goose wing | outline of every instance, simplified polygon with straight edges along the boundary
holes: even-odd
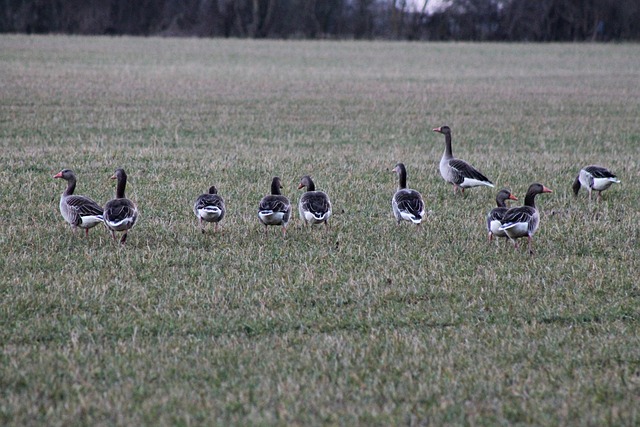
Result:
[[[104,216],[105,222],[116,224],[124,222],[130,222],[132,227],[137,217],[137,207],[128,199],[114,199],[105,205]]]
[[[424,202],[420,193],[414,190],[409,190],[406,189],[395,192],[394,199],[399,210],[407,213],[419,219],[424,215],[425,207]]]
[[[198,197],[195,203],[194,208],[196,210],[203,209],[209,206],[219,208],[220,210],[224,210],[224,203],[223,199],[219,196],[215,194],[203,194]]]
[[[93,200],[88,197],[79,195],[66,196],[65,200],[66,204],[81,217],[84,216],[98,216],[103,214],[103,208],[97,203]]]
[[[523,207],[512,208],[507,211],[501,221],[503,225],[501,229],[507,228],[512,225],[520,223],[530,223],[536,213],[535,209],[528,206],[521,206]]]
[[[311,191],[303,194],[300,203],[303,210],[310,212],[316,216],[321,216],[325,214],[331,210],[331,205],[330,201],[328,197],[324,192],[318,191]]]
[[[599,166],[592,165],[585,168],[584,170],[590,174],[593,178],[599,178],[608,179],[610,178],[615,179],[618,177],[617,176],[607,169],[603,167]]]
[[[487,216],[487,228],[490,229],[491,227],[491,222],[496,221],[500,221],[498,222],[502,223],[506,212],[507,212],[508,208],[502,207],[496,207],[489,212]]]
[[[463,160],[459,159],[452,159],[448,162],[454,179],[454,183],[459,185],[466,179],[478,180],[476,181],[491,183],[489,179],[476,169],[472,166]]]
[[[286,197],[279,195],[267,195],[260,201],[259,208],[260,212],[266,211],[279,212],[283,213],[291,210],[291,206],[289,201]]]

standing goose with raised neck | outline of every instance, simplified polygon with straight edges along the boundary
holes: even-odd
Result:
[[[594,165],[590,165],[581,169],[572,186],[574,195],[577,196],[581,186],[585,187],[587,189],[590,201],[592,198],[592,191],[596,191],[598,195],[598,200],[602,200],[602,192],[609,188],[614,183],[620,183],[620,179],[608,169],[601,166]]]
[[[464,189],[479,186],[483,186],[494,187],[494,184],[484,175],[468,163],[463,160],[455,158],[452,153],[451,139],[451,130],[449,126],[441,126],[432,130],[445,135],[445,150],[440,162],[439,167],[440,173],[444,180],[454,186],[454,195],[459,187],[464,195]]]
[[[103,216],[105,224],[110,231],[114,241],[116,238],[116,232],[124,232],[120,240],[122,246],[126,242],[128,230],[135,226],[138,216],[138,210],[134,202],[125,197],[125,191],[127,180],[127,175],[123,169],[117,169],[110,179],[117,179],[116,197],[105,204]]]
[[[518,200],[508,189],[502,189],[497,193],[496,200],[497,207],[491,210],[488,214],[486,219],[487,223],[488,237],[489,241],[492,241],[493,237],[503,237],[507,238],[506,232],[504,230],[500,230],[504,216],[508,209],[505,202],[507,200]]]
[[[332,213],[332,206],[327,194],[321,191],[316,191],[314,183],[310,176],[306,175],[301,178],[298,189],[306,188],[307,191],[302,195],[299,201],[299,212],[301,217],[305,222],[305,224],[315,224],[324,223],[327,230],[329,227],[328,221]]]
[[[223,198],[219,195],[215,186],[211,186],[208,191],[208,193],[202,194],[196,199],[193,209],[195,214],[198,219],[200,228],[203,234],[205,231],[205,227],[206,223],[214,223],[214,234],[218,229],[219,222],[224,218],[226,211],[225,204]]]
[[[392,197],[392,209],[398,224],[400,224],[402,220],[409,221],[419,226],[423,219],[425,214],[425,205],[421,194],[415,190],[407,188],[407,173],[404,163],[398,163],[392,171],[398,174],[398,189]]]
[[[289,199],[281,194],[282,184],[280,178],[276,176],[272,178],[271,189],[271,194],[264,196],[259,203],[258,214],[259,221],[265,226],[265,236],[268,231],[268,226],[274,225],[278,225],[282,226],[283,236],[286,236],[286,229],[291,217],[292,208]]]
[[[67,187],[61,196],[59,207],[61,213],[64,219],[71,225],[74,230],[79,227],[85,230],[85,236],[88,236],[88,230],[93,227],[103,222],[103,208],[91,198],[81,195],[74,195],[77,179],[73,171],[68,169],[63,169],[52,177],[67,180]]]
[[[514,243],[516,250],[518,246],[517,241],[518,238],[527,237],[529,253],[533,254],[532,242],[534,234],[538,228],[540,217],[535,205],[535,198],[537,194],[546,193],[550,193],[553,191],[539,183],[532,183],[529,188],[524,199],[524,206],[511,208],[505,213],[502,221],[502,225],[499,230],[504,231],[507,235]]]

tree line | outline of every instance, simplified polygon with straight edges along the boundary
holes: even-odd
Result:
[[[430,9],[436,0],[275,0],[0,0],[0,33],[40,33],[136,35],[261,38],[305,38],[427,40],[513,41],[613,41],[640,40],[640,0],[444,0],[445,7]]]

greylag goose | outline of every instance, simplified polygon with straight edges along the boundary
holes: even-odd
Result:
[[[138,211],[136,205],[129,199],[125,197],[125,191],[127,179],[127,175],[123,169],[117,169],[110,179],[117,179],[116,198],[109,201],[105,204],[103,216],[105,224],[110,231],[113,238],[116,239],[116,231],[122,231],[124,232],[120,240],[121,245],[126,242],[128,232],[136,223],[138,216]]]
[[[211,186],[207,193],[200,195],[196,200],[193,209],[195,214],[198,219],[202,233],[205,233],[205,223],[210,222],[214,223],[214,232],[218,231],[218,224],[224,217],[226,210],[223,198],[217,194],[217,190],[215,186]]]
[[[332,213],[332,207],[328,196],[325,192],[315,190],[315,185],[310,176],[307,175],[302,177],[298,189],[306,188],[306,192],[301,197],[299,201],[299,210],[300,216],[305,222],[305,224],[313,224],[324,223],[327,229],[329,226],[328,221]]]
[[[286,236],[286,228],[291,217],[292,208],[289,199],[281,194],[281,190],[282,186],[280,178],[276,176],[272,178],[271,189],[271,194],[264,196],[259,203],[258,216],[261,223],[265,225],[265,234],[267,233],[269,225],[281,225],[283,229],[283,236]]]
[[[508,209],[505,202],[507,200],[519,200],[506,189],[502,189],[497,193],[496,200],[497,207],[490,211],[487,216],[487,223],[488,237],[490,242],[494,237],[507,237],[507,236],[504,230],[500,230],[504,216]]]
[[[588,190],[589,198],[591,201],[592,191],[596,191],[598,194],[598,200],[602,199],[602,191],[606,190],[614,183],[620,183],[615,174],[603,167],[595,165],[590,165],[581,169],[573,184],[572,188],[575,196],[577,196],[582,185]]]
[[[539,225],[539,214],[535,206],[535,198],[537,194],[546,193],[550,193],[553,191],[539,183],[532,183],[529,188],[524,199],[524,206],[511,208],[505,213],[499,230],[504,231],[510,239],[514,241],[514,246],[517,250],[517,238],[528,237],[528,245],[529,253],[533,255],[532,242],[532,237]]]
[[[462,193],[464,193],[465,188],[469,188],[479,186],[485,186],[494,187],[494,184],[484,175],[468,163],[460,159],[455,158],[452,153],[451,140],[451,129],[447,126],[441,126],[432,130],[445,135],[445,150],[440,162],[439,167],[441,175],[445,181],[451,183],[454,187],[454,195],[460,187]]]
[[[393,212],[398,224],[403,220],[410,221],[419,226],[424,217],[425,211],[425,205],[421,194],[415,190],[407,188],[407,175],[404,163],[398,163],[392,171],[398,174],[398,189],[393,196],[392,201],[392,206]]]
[[[74,195],[76,184],[76,177],[73,171],[68,169],[63,169],[53,177],[63,179],[67,181],[67,187],[61,196],[59,207],[61,213],[64,219],[71,225],[74,230],[79,227],[85,230],[85,235],[88,236],[88,230],[93,227],[103,222],[103,209],[100,205],[90,198],[82,195]]]

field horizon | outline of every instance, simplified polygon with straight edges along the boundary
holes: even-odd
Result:
[[[638,271],[640,196],[640,44],[510,44],[244,40],[2,35],[0,39],[2,182],[0,217],[2,353],[0,423],[8,425],[638,425],[640,401],[640,325]],[[103,204],[115,195],[115,182],[108,179],[119,166],[128,172],[127,196],[137,203],[141,217],[121,249],[101,226],[74,233],[57,210],[66,183],[52,176],[67,167],[79,177],[76,191]],[[488,243],[485,220],[499,188],[510,188],[522,204],[529,184],[538,181],[554,191],[535,198],[542,220],[534,239],[535,256],[502,241]],[[454,155],[470,162],[494,181],[496,188],[474,188],[456,196],[437,172],[445,137],[431,129],[443,125],[452,126]],[[408,186],[422,192],[428,212],[420,230],[408,223],[396,225],[390,202],[399,182],[391,169],[400,161],[407,166]],[[297,211],[299,179],[308,173],[334,203],[330,229],[304,227]],[[257,217],[258,201],[269,192],[272,176],[280,176],[294,211],[285,239],[279,226],[264,230]],[[214,184],[228,207],[219,233],[200,232],[192,209],[194,200]],[[622,180],[590,204],[585,189],[575,198],[570,187],[582,166],[600,163]]]

